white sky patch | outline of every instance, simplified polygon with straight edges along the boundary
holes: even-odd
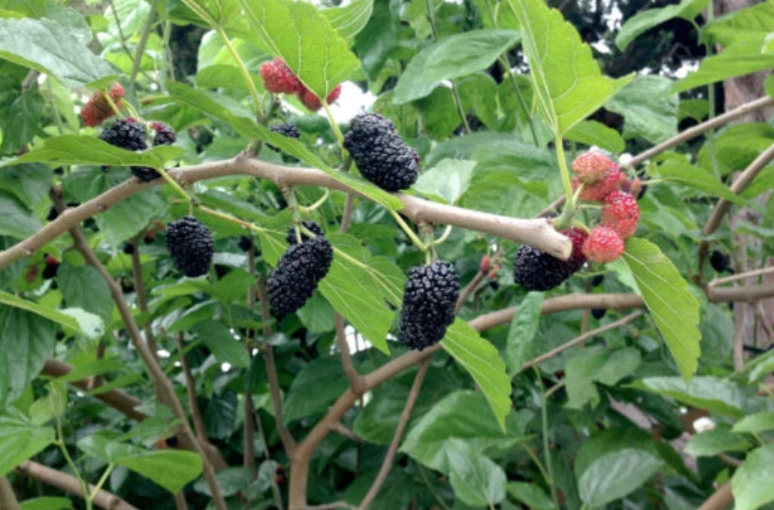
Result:
[[[681,67],[674,72],[674,76],[679,79],[683,79],[689,74],[699,69],[699,65],[698,61],[690,62],[686,62],[684,61]]]
[[[171,354],[169,351],[163,349],[159,349],[158,351],[157,349],[157,355],[161,358],[170,358]]]
[[[336,121],[342,123],[347,123],[355,116],[370,110],[377,97],[370,92],[363,92],[361,88],[350,82],[344,82],[342,85],[342,93],[340,99],[331,106],[331,110]],[[326,114],[321,109],[320,114],[324,116]]]
[[[603,40],[601,40],[590,44],[592,45],[591,46],[599,52],[605,54],[612,54],[612,50],[607,42]]]
[[[231,364],[227,363],[222,363],[221,366],[221,370],[224,374],[225,373],[229,372],[231,368]]]

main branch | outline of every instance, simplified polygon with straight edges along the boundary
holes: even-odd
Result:
[[[416,223],[445,224],[494,235],[529,245],[562,259],[568,258],[571,251],[571,241],[553,229],[545,219],[519,219],[435,203],[411,195],[395,194],[394,196],[404,204],[399,213]],[[316,186],[350,193],[368,199],[364,195],[317,169],[279,166],[254,159],[244,154],[223,161],[170,170],[167,172],[180,186],[203,180],[235,175],[246,175],[270,180],[281,188],[300,185]],[[108,209],[114,205],[148,188],[165,184],[162,178],[146,184],[132,178],[77,207],[67,209],[55,220],[33,235],[0,253],[0,270],[22,257],[29,257],[46,244],[82,222]]]

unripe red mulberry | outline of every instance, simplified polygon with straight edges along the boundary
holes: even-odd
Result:
[[[94,127],[99,125],[116,114],[114,112],[102,91],[96,91],[89,99],[82,109],[80,115],[84,125],[88,127]],[[121,105],[121,100],[125,94],[124,88],[120,83],[116,82],[109,88],[108,95],[119,109]]]

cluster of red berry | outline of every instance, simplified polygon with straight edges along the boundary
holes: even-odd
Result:
[[[642,189],[642,185],[639,179],[630,180],[625,174],[620,171],[619,167],[604,154],[596,152],[589,152],[579,156],[573,163],[572,167],[574,174],[573,187],[576,191],[582,185],[579,196],[581,200],[601,202],[603,206],[599,226],[593,228],[582,246],[582,253],[592,262],[605,263],[617,260],[624,253],[624,241],[635,233],[640,216],[640,212],[636,198]]]
[[[264,86],[269,92],[277,94],[281,93],[290,94],[295,94],[305,107],[311,111],[318,111],[322,106],[320,99],[310,90],[306,87],[286,64],[281,58],[277,57],[274,60],[263,63],[260,68],[260,74],[264,82]],[[336,101],[341,95],[341,85],[337,85],[326,98],[326,102],[330,104]]]
[[[106,96],[102,91],[98,91],[91,96],[81,111],[80,115],[84,125],[88,127],[96,127],[116,114],[111,107]],[[121,104],[121,100],[125,95],[125,89],[121,84],[116,82],[109,89],[108,94],[116,107],[120,108]]]

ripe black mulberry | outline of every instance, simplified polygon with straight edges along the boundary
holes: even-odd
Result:
[[[169,223],[166,232],[166,238],[169,252],[176,267],[182,271],[185,276],[192,278],[202,276],[208,273],[212,261],[214,250],[214,241],[211,231],[203,224],[190,215]]]
[[[321,234],[313,238],[307,238],[298,243],[291,246],[279,260],[268,282],[268,289],[270,305],[275,315],[280,318],[295,312],[302,307],[313,294],[321,280],[327,275],[333,260],[333,250],[328,240]]]
[[[408,189],[418,179],[418,169],[419,157],[416,151],[406,145],[397,133],[394,125],[389,119],[377,114],[365,114],[354,117],[350,124],[350,131],[345,135],[344,145],[364,177],[386,191],[393,192]]]
[[[573,227],[572,230],[562,232],[572,240],[573,248],[571,256],[567,261],[563,261],[527,245],[522,245],[518,251],[514,263],[514,281],[528,291],[545,291],[553,289],[568,279],[584,265],[586,259],[581,252],[581,248],[588,235],[585,231]]]
[[[420,351],[441,341],[445,335],[447,328],[455,321],[455,307],[460,291],[460,280],[451,262],[437,261],[429,265],[414,266],[410,271],[404,289],[404,297],[399,330],[399,341],[411,348]]]

